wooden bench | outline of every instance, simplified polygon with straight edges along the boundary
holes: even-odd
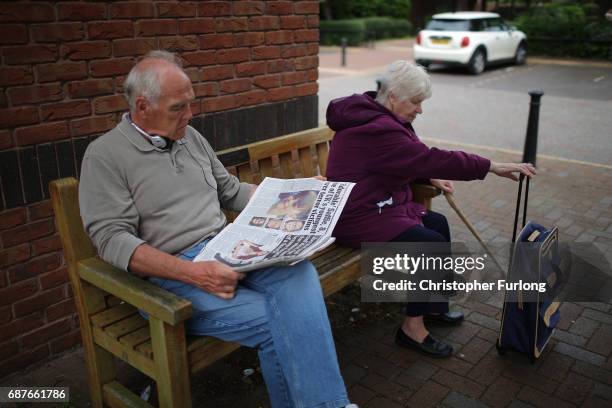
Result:
[[[116,381],[114,358],[120,358],[156,381],[160,407],[191,407],[190,375],[200,370],[238,348],[238,344],[225,342],[209,337],[186,336],[184,323],[192,314],[191,303],[144,280],[108,264],[97,257],[96,251],[84,230],[79,211],[78,198],[78,182],[74,177],[50,182],[51,195],[80,321],[82,338],[88,369],[92,406],[97,407],[151,407],[148,403]],[[309,177],[325,173],[329,146],[333,133],[328,127],[321,127],[222,151],[218,155],[228,170],[242,181],[258,183],[266,176],[285,178]],[[359,251],[334,244],[311,259],[318,271],[325,297],[359,279]],[[440,191],[430,186],[416,186],[415,192],[421,202],[429,206],[432,197]],[[145,311],[150,317],[148,321],[141,317],[137,309]]]

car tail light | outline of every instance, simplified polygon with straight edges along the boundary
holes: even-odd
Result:
[[[416,38],[416,42],[418,46],[419,45],[421,44],[421,33],[419,32]]]
[[[465,47],[469,46],[470,40],[468,39],[470,38],[466,36],[464,37],[463,38],[461,42],[461,47]]]

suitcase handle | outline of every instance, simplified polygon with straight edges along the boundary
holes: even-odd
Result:
[[[523,182],[525,178],[525,174],[520,174],[519,179],[519,186],[516,206],[513,231],[512,243],[516,243],[517,228],[521,202],[523,186]],[[523,208],[522,224],[521,229],[525,226],[526,222],[527,210],[528,198],[530,178],[528,176],[527,178],[525,190],[525,197],[524,201]]]

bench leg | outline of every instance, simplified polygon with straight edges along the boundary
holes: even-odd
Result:
[[[184,323],[173,326],[151,316],[149,322],[151,330],[151,336],[154,359],[156,367],[159,404],[161,408],[171,407],[182,408],[191,408],[190,372],[188,363]]]

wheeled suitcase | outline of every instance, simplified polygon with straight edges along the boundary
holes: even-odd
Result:
[[[516,235],[524,177],[520,177],[512,243],[512,253],[507,280],[515,282],[524,278],[545,288],[545,293],[531,292],[525,297],[522,290],[518,290],[510,295],[506,290],[497,347],[499,354],[505,354],[506,350],[510,349],[526,354],[533,363],[541,354],[552,335],[560,317],[560,302],[554,297],[562,280],[562,273],[559,267],[560,261],[558,235],[558,227],[547,228],[533,222],[526,223],[526,218],[529,184],[529,177],[526,182],[522,229],[518,236],[518,244]]]

